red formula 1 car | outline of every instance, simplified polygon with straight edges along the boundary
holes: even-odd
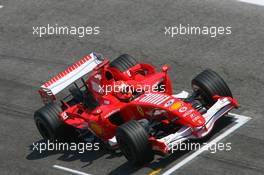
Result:
[[[160,71],[156,71],[152,65],[148,64],[139,63],[132,57],[126,54],[120,56],[111,62],[99,54],[91,53],[64,71],[60,73],[42,85],[39,92],[46,106],[44,106],[35,112],[34,117],[38,130],[45,139],[56,140],[66,140],[83,136],[80,131],[88,131],[98,138],[104,143],[113,148],[119,148],[128,160],[135,164],[143,164],[152,160],[155,153],[170,154],[177,144],[189,139],[197,139],[202,138],[208,135],[212,129],[216,121],[238,105],[226,83],[218,74],[209,69],[203,71],[192,80],[192,94],[184,91],[173,96],[170,79],[167,73],[168,69],[168,65],[164,65]],[[58,100],[58,93],[66,89],[69,94]]]

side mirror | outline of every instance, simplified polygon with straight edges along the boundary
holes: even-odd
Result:
[[[169,68],[168,64],[166,64],[162,66],[162,72],[167,73],[167,72]]]

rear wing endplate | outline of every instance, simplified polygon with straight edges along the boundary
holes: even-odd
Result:
[[[42,85],[39,91],[40,94],[44,102],[48,101],[53,100],[55,99],[55,95],[57,94],[64,89],[74,82],[90,72],[98,65],[102,62],[102,56],[94,53],[92,53],[82,58],[82,59],[71,66],[64,71],[58,74]]]

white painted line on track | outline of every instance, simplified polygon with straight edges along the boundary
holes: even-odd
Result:
[[[264,0],[239,0],[237,1],[248,3],[257,5],[264,6]]]
[[[214,139],[200,149],[196,151],[184,159],[180,162],[175,165],[171,168],[164,172],[162,175],[167,175],[171,174],[187,163],[189,162],[196,157],[205,151],[208,150],[209,147],[215,144],[233,132],[243,125],[251,119],[251,117],[240,115],[232,113],[229,113],[229,115],[238,120],[234,121],[238,123],[236,124]]]
[[[80,175],[92,175],[90,174],[89,174],[79,171],[65,167],[57,165],[53,165],[53,168],[65,171],[73,174]]]

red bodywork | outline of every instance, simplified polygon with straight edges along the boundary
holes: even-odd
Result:
[[[168,100],[173,99],[180,102],[182,106],[186,105],[188,109],[192,107],[171,96],[172,91],[171,87],[171,83],[166,71],[156,72],[154,67],[148,64],[138,64],[127,71],[122,73],[115,68],[109,66],[109,62],[106,58],[102,63],[95,68],[91,74],[86,82],[90,90],[100,105],[94,109],[90,110],[90,108],[84,109],[82,104],[77,104],[73,106],[69,106],[65,111],[61,113],[61,119],[67,124],[72,125],[77,128],[85,128],[89,127],[95,134],[101,138],[106,141],[114,136],[115,136],[115,131],[118,126],[113,124],[109,121],[109,117],[117,112],[121,116],[124,122],[126,122],[132,119],[138,120],[142,118],[146,118],[150,117],[147,113],[156,108],[165,109],[164,105]],[[156,93],[157,94],[169,95],[170,98],[165,101],[161,104],[157,105],[149,103],[140,102],[140,99],[144,98],[144,96],[149,94],[146,93],[133,100],[129,102],[122,102],[115,96],[111,93],[102,92],[98,92],[92,84],[102,87],[106,87],[106,85],[111,85],[115,80],[135,81],[147,88],[159,83],[163,83],[166,87],[165,93]],[[114,79],[107,80],[105,75],[107,71],[113,74]],[[136,72],[140,70],[147,70],[147,75],[142,75]],[[183,124],[190,122],[190,119],[179,120]],[[177,113],[177,111],[171,111],[171,117]],[[156,92],[152,92],[152,88],[148,88],[148,93],[154,93]],[[197,123],[196,122],[192,122],[189,124],[194,124],[196,127]],[[99,74],[101,78],[96,78]],[[167,68],[167,65],[163,66]]]

